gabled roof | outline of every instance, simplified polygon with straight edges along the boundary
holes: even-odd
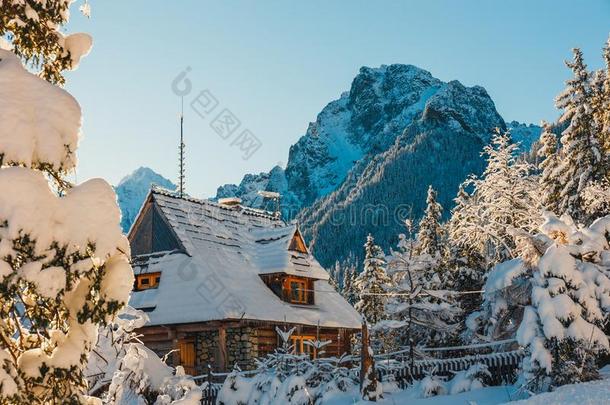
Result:
[[[150,251],[134,259],[134,273],[161,272],[161,280],[158,288],[133,293],[130,303],[133,307],[149,310],[150,325],[186,323],[228,319],[245,319],[296,323],[331,327],[360,328],[360,316],[328,283],[329,275],[305,249],[294,250],[293,239],[301,237],[296,224],[290,224],[266,212],[238,206],[224,206],[204,200],[180,198],[168,191],[152,189],[129,236],[131,240],[148,239],[147,232],[165,233],[163,237],[154,234],[150,237],[165,241],[158,246],[168,246],[170,250],[159,252]],[[282,301],[265,285],[260,275],[282,273],[315,279],[314,286],[315,304],[311,306],[299,306]],[[160,217],[153,220],[169,229],[164,229],[158,225],[147,227],[147,222],[140,217],[152,212]]]

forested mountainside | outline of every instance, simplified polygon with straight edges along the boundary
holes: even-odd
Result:
[[[439,200],[446,210],[450,209],[459,184],[471,173],[479,174],[483,168],[482,148],[489,140],[494,128],[511,129],[515,140],[522,143],[523,150],[528,150],[540,134],[540,127],[512,121],[507,125],[498,113],[492,100],[484,88],[479,86],[467,87],[456,81],[446,83],[433,77],[429,72],[411,65],[396,64],[377,68],[363,67],[353,81],[350,89],[325,107],[297,143],[290,148],[288,162],[285,170],[277,166],[267,173],[247,174],[239,185],[230,184],[219,187],[215,198],[240,197],[245,205],[262,208],[271,208],[258,194],[258,190],[275,191],[282,195],[282,210],[285,217],[299,219],[306,239],[312,244],[314,252],[323,265],[328,266],[352,252],[359,256],[366,233],[373,232],[384,248],[393,245],[407,215],[418,220],[425,205],[426,190],[431,183],[439,192]]]

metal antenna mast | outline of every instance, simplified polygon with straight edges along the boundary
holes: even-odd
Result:
[[[183,112],[183,96],[181,99],[180,130],[180,140],[179,153],[180,157],[179,168],[179,195],[182,199],[184,195],[185,171],[184,165],[185,157],[184,150],[185,148],[183,130],[184,113]]]

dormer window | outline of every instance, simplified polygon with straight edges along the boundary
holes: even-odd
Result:
[[[277,296],[284,301],[294,304],[305,305],[311,305],[315,304],[313,286],[314,288],[314,279],[278,273],[277,274],[263,275],[261,277],[265,283],[274,293]]]
[[[135,291],[140,291],[155,288],[157,288],[160,282],[161,272],[156,272],[154,273],[150,273],[140,274],[136,275],[135,280]]]

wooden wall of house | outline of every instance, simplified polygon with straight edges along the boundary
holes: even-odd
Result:
[[[324,349],[326,357],[339,356],[346,353],[350,354],[351,348],[351,340],[353,332],[349,330],[337,328],[320,328],[319,335],[321,341],[325,341],[329,340],[332,342]],[[280,338],[273,325],[266,326],[257,326],[257,343],[259,355],[261,357],[272,352],[282,344]],[[294,334],[310,336],[318,336],[318,329],[314,327],[297,326]],[[282,329],[290,329],[292,325],[287,326],[278,326]]]
[[[152,252],[152,236],[153,238],[152,227],[153,219],[152,204],[147,203],[137,220],[137,221],[129,236],[132,256],[150,253]]]
[[[173,366],[182,365],[192,374],[205,373],[207,369],[207,362],[212,361],[211,367],[215,371],[225,371],[232,368],[231,359],[235,359],[237,355],[230,352],[232,347],[231,336],[237,331],[237,336],[247,333],[252,337],[248,340],[252,343],[252,356],[263,357],[271,353],[282,344],[281,340],[275,329],[277,325],[265,322],[247,321],[238,322],[232,321],[218,321],[213,323],[207,323],[180,325],[169,327],[156,326],[146,327],[136,331],[142,335],[141,340],[147,347],[156,352],[159,356],[163,356],[172,350],[184,348],[184,343],[188,340],[193,342],[193,348],[196,359],[195,364],[181,364],[182,359],[179,353],[174,353],[168,360],[168,364]],[[340,356],[350,352],[352,334],[356,331],[337,328],[320,328],[298,325],[294,334],[314,337],[318,336],[321,341],[331,340],[331,343],[324,348],[324,357]],[[221,329],[225,329],[227,337],[225,341],[226,346],[226,356],[218,356],[219,344],[218,331]],[[244,369],[252,369],[254,362],[243,358],[243,352],[240,366]],[[225,357],[227,364],[218,364],[219,357]],[[282,329],[290,329],[293,325],[282,325],[278,325]],[[208,346],[205,356],[201,344]]]

